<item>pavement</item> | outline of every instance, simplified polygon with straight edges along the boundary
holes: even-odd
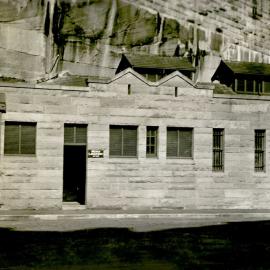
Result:
[[[177,228],[186,228],[218,225],[235,222],[270,221],[270,209],[263,210],[251,209],[235,209],[231,210],[225,209],[215,210],[217,209],[191,210],[154,210],[136,211],[106,210],[78,209],[68,210],[0,210],[0,228],[8,228],[20,231],[57,231],[61,232],[100,228],[128,228],[134,231],[149,231],[170,229]]]

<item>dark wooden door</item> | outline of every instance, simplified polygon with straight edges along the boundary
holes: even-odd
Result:
[[[63,176],[64,174],[63,191],[63,202],[78,202],[81,204],[85,204],[85,196],[86,174],[86,146],[82,145],[64,145],[64,169]]]

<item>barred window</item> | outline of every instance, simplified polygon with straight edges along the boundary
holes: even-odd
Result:
[[[265,169],[265,130],[255,130],[255,171],[264,171]]]
[[[168,127],[167,130],[167,157],[172,158],[192,158],[192,137],[193,129],[191,128],[182,128]]]
[[[72,144],[80,144],[85,145],[87,142],[87,125],[83,124],[65,124],[64,127],[64,141],[65,145]]]
[[[213,161],[212,165],[213,171],[223,171],[224,169],[224,129],[213,129]]]
[[[146,156],[149,157],[156,157],[157,155],[157,150],[158,132],[158,127],[149,127],[151,126],[147,127],[146,145]]]
[[[117,126],[111,125],[110,128],[110,147],[109,154],[110,156],[121,157],[136,157],[137,155],[137,126]]]
[[[5,131],[4,154],[25,155],[34,155],[36,150],[36,123],[16,122],[6,122],[5,125]]]

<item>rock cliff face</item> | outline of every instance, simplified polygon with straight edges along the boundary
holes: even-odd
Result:
[[[172,55],[187,57],[200,69],[196,76],[197,80],[208,81],[220,57],[229,60],[253,61],[270,63],[270,37],[269,18],[270,5],[268,0],[249,0],[245,1],[227,0],[222,1],[194,0],[183,1],[167,0],[25,0],[0,0],[0,76],[10,77],[28,80],[43,80],[51,77],[62,71],[66,70],[73,74],[108,77],[114,74],[121,53],[126,52]]]

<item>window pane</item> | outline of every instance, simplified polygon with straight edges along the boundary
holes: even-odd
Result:
[[[35,154],[36,136],[36,125],[34,124],[24,124],[22,125],[21,126],[21,154]]]
[[[146,144],[147,146],[146,151],[146,155],[149,157],[157,156],[157,141],[158,131],[158,127],[147,127],[147,139]]]
[[[65,125],[64,128],[64,143],[75,143],[74,125]]]
[[[6,123],[5,126],[5,136],[4,141],[5,139],[4,146],[4,153],[7,154],[19,154],[19,126],[18,124]]]
[[[244,80],[242,79],[237,79],[237,91],[241,91],[239,92],[244,91]]]
[[[77,125],[75,126],[76,130],[76,143],[85,143],[86,145],[87,141],[87,127],[84,125]]]
[[[154,81],[152,82],[157,81],[157,77],[156,74],[147,74],[147,79],[150,81]]]
[[[5,125],[5,132],[4,153],[7,154],[35,154],[36,138],[36,123],[11,122],[7,122]]]
[[[65,124],[64,129],[64,143],[69,144],[77,144],[75,143],[82,144],[86,144],[87,142],[87,127],[86,125],[78,124]]]
[[[170,157],[191,158],[192,156],[192,134],[193,130],[190,128],[168,128],[167,131],[167,156]]]
[[[266,82],[265,80],[264,85],[264,93],[270,93],[270,82]]]
[[[260,93],[262,89],[262,81],[257,80],[256,82],[255,80],[255,89],[256,93]]]
[[[123,129],[123,156],[137,156],[137,127],[126,127],[124,128]]]
[[[173,128],[168,128],[167,131],[167,157],[178,157],[178,130]]]
[[[236,88],[235,79],[233,79],[231,87],[235,92],[236,90]]]
[[[246,80],[246,91],[249,92],[253,92],[253,80]]]
[[[118,127],[111,126],[110,129],[110,145],[109,152],[110,156],[121,156],[122,154],[122,128]]]
[[[179,146],[179,156],[182,157],[192,157],[192,130],[190,129],[183,129],[179,130],[179,137],[180,141]]]

